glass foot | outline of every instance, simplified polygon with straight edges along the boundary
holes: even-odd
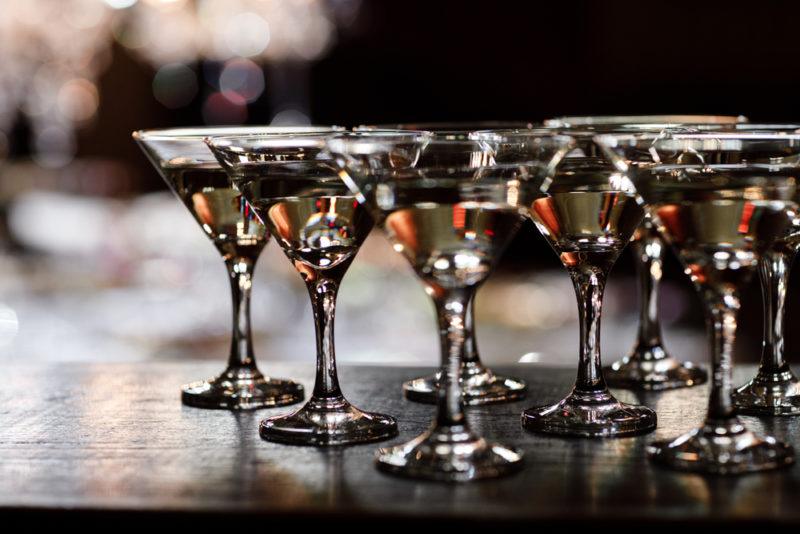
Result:
[[[464,405],[472,406],[516,401],[524,398],[527,390],[527,385],[522,379],[497,375],[480,363],[468,362],[462,366],[460,380]],[[437,391],[441,376],[441,371],[432,375],[408,381],[403,384],[404,396],[409,400],[422,403],[433,404],[437,403]]]
[[[652,460],[665,466],[678,470],[718,474],[738,474],[782,468],[791,465],[794,461],[794,452],[792,447],[771,437],[761,437],[746,429],[737,418],[715,424],[708,421],[704,427],[692,431],[671,441],[661,441],[652,443],[647,450]]]
[[[733,397],[735,407],[741,413],[757,415],[800,415],[800,381],[787,366],[783,370],[773,373],[760,371],[755,378],[735,391]]]
[[[461,427],[443,427],[430,430],[405,444],[379,449],[376,456],[376,462],[379,469],[388,473],[407,477],[449,482],[461,482],[509,475],[519,470],[523,464],[523,454],[516,449],[489,442]]]
[[[583,437],[622,437],[646,433],[656,428],[656,412],[644,406],[631,405],[620,402],[607,391],[581,393],[574,390],[570,395],[555,405],[526,409],[522,415],[522,424],[525,429],[536,432]]]
[[[212,409],[247,410],[288,405],[302,401],[304,397],[304,389],[302,385],[287,379],[266,378],[256,369],[247,368],[239,369],[233,369],[229,368],[220,375],[209,380],[194,382],[182,386],[182,400],[183,404],[194,407]]]
[[[327,446],[346,445],[371,442],[387,439],[397,435],[397,425],[394,418],[382,414],[363,412],[352,405],[342,396],[333,398],[312,398],[299,410],[290,414],[267,418],[261,422],[259,430],[261,437],[269,441],[298,445]]]
[[[630,389],[639,389],[657,391],[698,385],[707,382],[707,371],[689,362],[681,362],[666,355],[661,347],[651,347],[646,354],[637,352],[618,361],[603,369],[603,374],[607,384],[611,387]]]

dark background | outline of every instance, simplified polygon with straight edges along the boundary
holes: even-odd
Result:
[[[754,122],[800,120],[796,102],[800,82],[798,26],[800,3],[785,1],[735,2],[729,1],[600,1],[541,2],[454,0],[365,0],[352,27],[340,29],[338,42],[327,56],[296,75],[308,77],[307,93],[310,115],[315,123],[350,125],[404,121],[540,120],[560,114],[744,114]],[[149,188],[163,187],[129,139],[129,132],[138,128],[202,124],[199,98],[191,105],[177,111],[161,107],[151,95],[152,68],[129,57],[126,51],[117,45],[113,63],[100,81],[101,105],[97,122],[82,133],[79,155],[119,156],[136,165]],[[259,124],[270,121],[269,95],[251,106],[248,123]],[[291,72],[292,65],[266,66],[267,92],[280,73]]]
[[[308,65],[265,65],[267,94],[249,107],[248,124],[267,124],[275,108],[269,93],[275,88],[303,102],[314,123],[346,125],[419,121],[540,120],[558,115],[611,114],[743,114],[755,122],[800,122],[796,102],[800,82],[798,26],[800,3],[788,1],[733,2],[729,1],[591,1],[549,2],[438,0],[364,0],[353,24],[339,30],[337,43],[326,57]],[[129,137],[132,129],[202,124],[202,92],[191,105],[174,111],[162,107],[151,95],[152,67],[130,56],[125,49],[115,44],[113,62],[99,81],[101,103],[96,122],[79,133],[78,156],[107,158],[123,162],[130,170],[140,191],[163,189],[163,185]],[[559,268],[558,261],[535,231],[525,231],[514,243],[501,269],[516,269],[527,266]],[[745,351],[758,352],[761,312],[758,285],[753,283],[744,298]],[[27,126],[22,118],[12,132],[11,155],[18,157],[26,155]],[[675,260],[669,259],[667,276],[688,285]],[[616,269],[632,272],[632,260],[626,255]],[[698,308],[684,320],[696,323],[703,320]],[[789,351],[800,343],[789,327]],[[799,280],[792,281],[791,292],[795,294]],[[790,297],[790,323],[795,314]]]

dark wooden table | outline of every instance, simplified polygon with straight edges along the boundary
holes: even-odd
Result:
[[[375,444],[333,449],[284,446],[261,441],[256,431],[259,420],[286,408],[236,414],[183,407],[179,402],[179,384],[214,373],[219,365],[189,362],[140,365],[121,364],[5,366],[0,394],[0,515],[27,519],[45,517],[63,519],[94,514],[125,514],[132,518],[203,513],[205,518],[281,518],[285,521],[353,519],[376,521],[379,515],[397,521],[427,520],[572,522],[601,520],[626,522],[675,521],[800,521],[800,466],[783,471],[729,478],[675,473],[651,465],[644,456],[644,446],[650,439],[672,437],[697,425],[703,417],[707,387],[639,396],[639,400],[658,410],[659,426],[654,434],[636,438],[597,440],[556,438],[526,433],[519,426],[519,412],[529,405],[557,400],[570,387],[575,370],[528,366],[506,369],[530,380],[530,399],[512,404],[470,409],[471,421],[485,434],[523,448],[528,463],[522,472],[509,478],[456,485],[407,480],[382,474],[373,467]],[[407,402],[400,396],[400,383],[423,369],[343,366],[341,372],[345,393],[360,407],[396,415],[402,432],[395,442],[405,441],[428,427],[434,407]],[[792,442],[800,452],[800,419],[746,419],[749,425]],[[270,374],[300,379],[310,390],[312,365],[264,364]],[[752,373],[753,368],[739,368],[737,382]],[[636,401],[634,393],[618,392],[623,399]]]

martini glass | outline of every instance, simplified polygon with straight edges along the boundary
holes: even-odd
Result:
[[[608,390],[601,365],[600,340],[600,325],[603,293],[607,277],[615,262],[643,219],[645,213],[636,201],[633,188],[626,179],[609,167],[608,161],[593,154],[597,152],[591,132],[569,131],[583,157],[565,157],[559,165],[554,178],[543,186],[541,196],[523,204],[528,214],[555,251],[572,279],[577,298],[580,324],[580,350],[577,380],[570,394],[555,404],[530,408],[522,413],[522,427],[537,432],[586,437],[622,437],[651,431],[656,426],[656,415],[650,408],[621,403]],[[482,139],[494,148],[497,162],[516,161],[525,151],[531,131],[489,131],[473,133],[473,138]]]
[[[301,135],[236,136],[208,139],[209,145],[228,174],[274,237],[307,286],[314,315],[317,346],[316,380],[312,396],[304,406],[295,412],[265,419],[260,425],[260,435],[266,440],[290,444],[322,446],[346,445],[387,439],[397,434],[397,422],[390,416],[362,411],[348,402],[340,388],[335,358],[334,323],[337,294],[344,276],[374,224],[366,209],[359,204],[338,176],[331,160],[324,152],[324,134]]]
[[[733,474],[779,468],[792,464],[794,456],[791,446],[749,431],[735,413],[731,397],[732,360],[741,290],[758,268],[760,259],[782,238],[792,233],[796,219],[800,154],[800,135],[761,133],[705,133],[683,134],[666,132],[660,134],[606,135],[597,137],[621,172],[627,172],[661,233],[674,249],[703,300],[710,334],[713,374],[708,412],[703,426],[672,440],[652,443],[648,448],[651,459],[675,469],[723,474]]]
[[[466,340],[459,380],[462,388],[464,403],[469,406],[517,401],[523,399],[527,391],[527,383],[519,378],[500,375],[484,365],[480,359],[475,330],[475,300],[474,295],[468,306],[465,321]],[[368,131],[385,128],[391,128],[432,132],[435,137],[448,140],[465,140],[472,131],[493,128],[508,128],[525,129],[533,127],[531,123],[523,122],[488,121],[473,123],[414,123],[379,126],[361,126],[355,131]],[[446,362],[442,362],[442,367],[433,374],[413,379],[403,383],[404,396],[411,401],[433,404],[437,403],[437,392]]]
[[[784,353],[785,307],[790,268],[800,246],[800,236],[793,235],[777,241],[774,246],[764,252],[759,263],[759,277],[761,282],[764,311],[764,336],[760,363],[756,376],[733,392],[733,401],[736,408],[740,413],[759,415],[800,415],[800,382],[789,366]]]
[[[800,381],[792,371],[784,354],[785,307],[790,268],[800,246],[800,238],[795,234],[778,240],[774,246],[763,254],[759,264],[759,277],[761,285],[764,310],[764,335],[760,363],[756,376],[733,393],[733,402],[738,412],[756,415],[800,415]],[[792,124],[766,124],[764,125],[740,125],[737,130],[793,133],[800,132],[800,125]]]
[[[636,342],[628,355],[604,368],[604,375],[609,386],[633,389],[662,390],[701,384],[708,379],[704,370],[691,362],[682,362],[670,356],[664,346],[661,331],[658,298],[663,269],[663,256],[667,248],[649,218],[646,214],[630,245],[634,256],[638,283],[639,303],[639,319]],[[545,121],[546,125],[552,127],[584,129],[599,131],[612,131],[616,129],[650,131],[677,126],[705,129],[730,127],[747,122],[746,117],[710,115],[639,115],[635,116],[600,116],[562,117]]]
[[[569,147],[571,138],[547,134],[531,139],[532,150],[528,162],[511,165],[495,165],[492,152],[484,143],[470,140],[436,138],[413,134],[382,134],[363,132],[333,137],[328,144],[342,170],[342,178],[369,208],[388,236],[395,249],[407,259],[423,283],[436,308],[441,341],[442,358],[446,363],[437,393],[438,413],[431,428],[410,442],[378,450],[377,464],[380,469],[397,475],[446,481],[463,481],[507,475],[522,467],[522,454],[514,448],[490,442],[471,429],[464,411],[463,392],[459,383],[467,333],[467,310],[475,290],[486,280],[499,257],[524,220],[519,200],[538,193],[540,186]]]
[[[290,380],[265,377],[256,365],[251,335],[250,304],[253,271],[257,260],[270,235],[236,190],[202,140],[209,135],[302,131],[332,132],[334,128],[326,127],[273,128],[269,127],[233,127],[229,128],[185,128],[137,131],[133,136],[174,194],[178,197],[222,256],[228,271],[232,294],[233,326],[228,364],[225,370],[216,377],[187,384],[182,387],[182,402],[187,405],[202,408],[241,410],[293,404],[302,400],[304,393],[302,385]]]

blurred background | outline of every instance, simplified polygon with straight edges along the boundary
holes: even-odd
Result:
[[[744,114],[754,121],[800,121],[795,99],[800,85],[796,24],[800,4],[766,1],[741,6],[721,1],[596,2],[536,2],[441,0],[0,0],[0,357],[16,361],[136,361],[193,358],[226,359],[231,313],[228,284],[219,255],[131,140],[131,131],[142,128],[227,124],[362,124],[421,121],[538,120],[565,114]],[[496,274],[478,294],[478,342],[488,363],[539,362],[574,364],[578,348],[576,307],[570,280],[543,239],[529,224],[516,239]],[[348,275],[340,299],[337,332],[338,357],[343,361],[434,365],[439,357],[432,307],[416,278],[380,235],[374,231]],[[265,370],[269,359],[314,360],[312,321],[304,285],[276,246],[268,246],[260,262],[253,290],[257,353]],[[672,257],[668,261],[661,303],[667,346],[677,358],[707,361],[704,327],[698,299]],[[629,352],[636,333],[636,294],[631,256],[621,258],[609,283],[604,312],[604,359],[609,362]],[[745,295],[737,359],[755,361],[759,357],[762,313],[759,288],[755,282]],[[797,280],[790,287],[789,322],[796,316]],[[800,350],[800,341],[789,327],[788,355]]]

